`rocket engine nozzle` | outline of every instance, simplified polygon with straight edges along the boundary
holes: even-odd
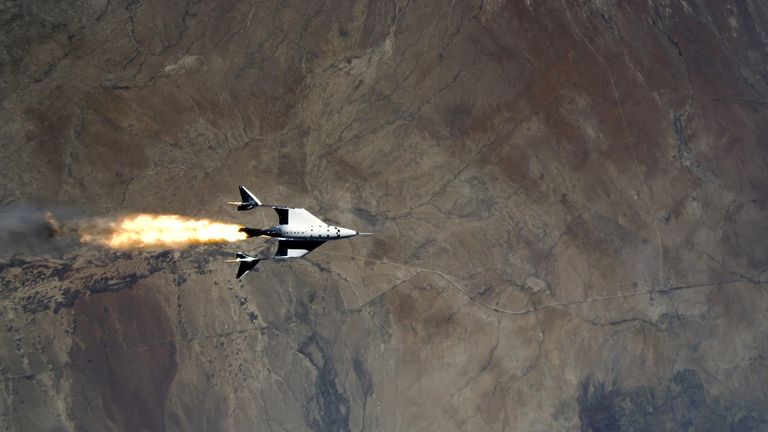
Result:
[[[239,229],[240,232],[244,232],[249,238],[254,237],[256,237],[266,235],[266,230],[255,228],[245,227],[243,227]]]

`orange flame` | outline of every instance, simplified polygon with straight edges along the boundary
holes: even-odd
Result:
[[[119,249],[149,247],[181,247],[193,244],[231,242],[247,239],[247,234],[239,231],[240,225],[217,222],[207,219],[193,219],[177,215],[163,215],[139,214],[121,218],[116,221],[107,222],[106,226],[92,230],[81,230],[81,240],[85,242],[96,242],[110,247]]]

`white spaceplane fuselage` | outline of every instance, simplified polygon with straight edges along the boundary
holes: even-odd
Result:
[[[335,240],[355,236],[360,234],[356,231],[346,228],[324,224],[311,224],[307,225],[301,224],[287,224],[283,225],[276,225],[266,229],[244,228],[240,229],[251,237],[260,236],[265,236],[275,238],[279,240],[305,240],[324,241]]]

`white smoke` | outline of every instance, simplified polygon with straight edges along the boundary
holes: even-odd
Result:
[[[0,256],[27,255],[44,256],[59,255],[78,243],[77,238],[66,231],[66,221],[73,220],[77,216],[71,211],[55,211],[54,213],[31,204],[20,203],[0,207]],[[65,221],[63,224],[55,221]]]

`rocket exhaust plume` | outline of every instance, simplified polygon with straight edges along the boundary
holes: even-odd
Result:
[[[218,222],[208,219],[195,219],[177,215],[138,214],[115,218],[100,218],[80,225],[76,230],[82,242],[94,243],[117,249],[149,248],[158,247],[174,248],[197,244],[233,242],[247,239],[249,234],[240,231],[241,225]],[[51,224],[54,230],[57,225]]]

